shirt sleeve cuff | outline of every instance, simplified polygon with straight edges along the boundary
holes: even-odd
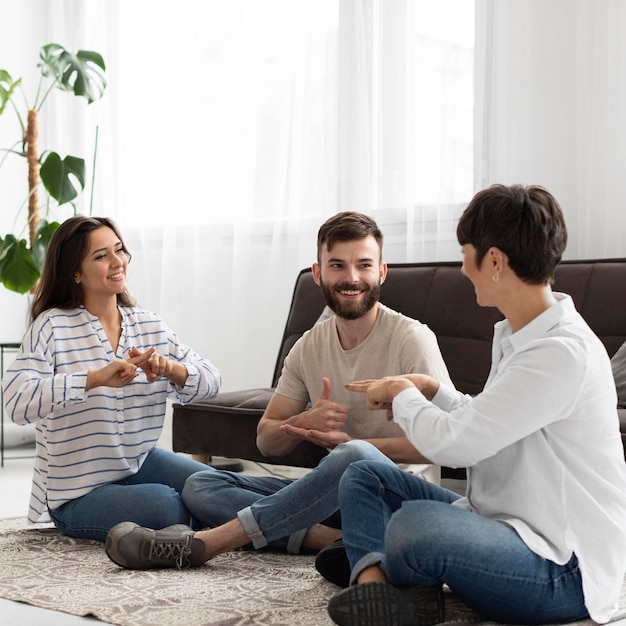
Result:
[[[87,380],[87,372],[82,372],[69,375],[69,384],[70,402],[80,402],[84,401],[85,391]]]
[[[409,387],[404,389],[394,397],[392,404],[392,410],[394,417],[394,422],[396,417],[401,417],[411,413],[415,406],[415,403],[421,400],[427,402],[426,398],[423,395],[416,387]]]
[[[458,392],[454,389],[449,387],[444,384],[440,384],[439,388],[432,400],[432,403],[439,408],[446,411],[450,411],[458,401]],[[417,400],[428,401],[418,388],[414,387],[408,387],[395,396],[393,401],[394,415],[396,410],[401,411],[411,405]]]
[[[458,393],[456,390],[449,387],[444,384],[440,384],[439,388],[432,400],[432,403],[441,409],[447,412],[450,412],[458,402]]]
[[[186,396],[192,396],[196,394],[199,383],[199,379],[200,375],[196,367],[194,367],[187,363],[181,363],[187,370],[187,377],[184,386],[181,388],[177,386],[180,393]]]
[[[394,397],[392,408],[395,421],[399,424],[401,420],[410,420],[415,416],[417,407],[430,404],[420,390],[415,387],[410,387],[403,390]],[[440,384],[439,388],[431,402],[440,409],[447,412],[451,411],[458,403],[458,391],[443,384]]]

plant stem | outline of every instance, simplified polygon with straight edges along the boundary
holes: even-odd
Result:
[[[35,241],[37,225],[39,218],[38,187],[39,183],[39,163],[37,139],[38,139],[38,122],[37,111],[33,109],[28,110],[27,126],[25,138],[28,168],[29,201],[28,212],[29,238],[31,249]]]
[[[89,216],[92,216],[93,204],[94,193],[95,181],[96,163],[98,144],[98,140],[99,126],[96,124],[95,140],[93,162],[92,171],[91,192],[90,197],[89,212]]]

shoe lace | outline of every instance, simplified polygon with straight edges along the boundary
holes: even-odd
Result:
[[[148,560],[156,559],[163,559],[169,561],[174,561],[177,569],[185,569],[190,567],[191,563],[189,557],[192,551],[191,546],[192,535],[188,535],[184,540],[171,541],[151,539],[148,554]]]

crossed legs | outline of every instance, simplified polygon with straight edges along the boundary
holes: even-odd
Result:
[[[567,564],[560,565],[539,556],[530,550],[511,526],[451,504],[459,497],[444,489],[386,465],[367,461],[354,463],[345,473],[340,484],[340,501],[343,523],[343,539],[352,568],[351,583],[388,582],[395,587],[432,587],[446,583],[456,595],[469,606],[489,619],[512,623],[564,622],[587,617],[577,559],[574,555]]]
[[[338,486],[342,475],[351,464],[360,460],[374,460],[383,465],[396,465],[369,443],[357,439],[335,447],[311,472],[294,481],[243,476],[210,468],[188,477],[182,495],[182,500],[195,519],[211,528],[193,533],[191,529],[178,529],[161,531],[130,524],[119,524],[108,534],[106,547],[108,556],[121,566],[139,569],[154,567],[179,567],[181,563],[197,566],[216,555],[251,543],[256,550],[267,546],[292,553],[304,550],[318,551],[341,537],[340,520],[338,509]]]

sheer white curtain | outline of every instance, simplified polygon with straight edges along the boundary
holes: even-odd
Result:
[[[338,210],[356,209],[372,213],[386,233],[386,261],[458,259],[454,230],[457,216],[474,191],[493,182],[544,184],[562,201],[570,229],[569,258],[624,256],[626,163],[626,4],[621,0],[476,0],[475,73],[473,3],[465,0],[107,0],[0,0],[0,21],[7,26],[0,40],[0,67],[23,77],[30,90],[39,47],[54,40],[72,50],[83,48],[101,51],[107,62],[109,86],[104,99],[88,108],[76,99],[56,98],[43,114],[41,143],[64,153],[92,155],[95,123],[101,128],[93,213],[116,217],[134,254],[130,287],[144,306],[159,311],[182,338],[216,362],[224,374],[226,388],[268,384],[297,272],[315,259],[315,236],[320,223]],[[24,299],[0,289],[1,340],[18,340],[23,323]],[[19,193],[8,182],[21,175],[2,167],[0,224],[3,233],[12,229]],[[5,117],[0,118],[0,146],[14,142]],[[89,188],[77,208],[88,211]]]
[[[474,2],[396,0],[389,2],[370,0],[342,0],[341,5],[340,56],[340,137],[341,207],[347,209],[362,210],[373,213],[386,234],[386,257],[388,261],[428,261],[458,258],[458,247],[454,233],[456,218],[473,193],[473,78]]]
[[[115,105],[121,131],[111,152],[122,159],[116,206],[125,208],[119,216],[134,254],[131,285],[142,304],[159,312],[183,339],[214,361],[224,375],[225,389],[269,385],[297,273],[315,259],[315,236],[319,223],[338,208],[337,138],[337,51],[338,12],[336,1],[297,2],[240,0],[235,2],[137,2],[119,5],[122,26],[116,51],[124,81],[121,91],[130,102],[145,101],[145,107]],[[136,72],[128,71],[127,60],[144,57]],[[132,35],[138,22],[145,27],[139,40]]]
[[[87,109],[79,104],[67,111],[67,100],[51,107],[53,141],[67,144],[59,151],[92,156],[94,124],[100,129],[93,213],[112,216],[119,222],[131,252],[130,287],[142,305],[159,312],[186,342],[213,360],[223,373],[226,389],[269,384],[296,274],[315,260],[315,239],[320,223],[339,210],[360,210],[374,215],[386,234],[385,259],[394,262],[458,258],[454,232],[456,217],[472,193],[473,3],[467,0],[184,0],[25,0],[18,4],[0,0],[1,12],[26,12],[44,24],[45,39],[20,44],[20,51],[34,59],[40,46],[54,40],[71,50],[83,48],[101,51],[107,63],[108,88],[104,98]],[[77,208],[87,213],[90,189]],[[0,45],[3,60],[11,55]]]
[[[626,4],[621,0],[477,0],[476,54],[477,58],[476,175],[477,188],[495,182],[541,184],[553,192],[563,205],[570,237],[566,258],[603,258],[625,256],[626,216],[623,203],[626,196],[626,48]]]

